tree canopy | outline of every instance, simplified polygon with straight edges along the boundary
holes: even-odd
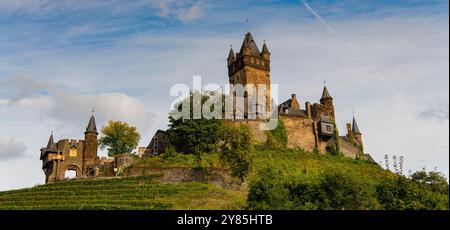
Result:
[[[107,149],[109,156],[116,156],[122,154],[132,154],[137,147],[138,143],[140,139],[140,135],[137,131],[136,127],[130,126],[127,123],[119,121],[109,121],[107,126],[102,127],[101,131],[103,135],[99,140],[100,147],[103,149]]]

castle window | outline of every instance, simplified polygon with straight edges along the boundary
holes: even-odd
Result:
[[[73,145],[70,149],[69,156],[72,157],[76,157],[77,155],[77,148],[74,146]]]

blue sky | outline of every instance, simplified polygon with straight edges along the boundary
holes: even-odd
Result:
[[[231,44],[238,50],[247,29],[251,31],[260,46],[265,39],[272,54],[272,82],[280,85],[279,99],[283,100],[296,92],[302,105],[306,100],[314,102],[319,99],[324,79],[334,97],[340,129],[345,131],[345,123],[350,121],[354,107],[368,151],[380,162],[385,154],[405,155],[405,168],[412,170],[436,167],[448,175],[448,76],[449,60],[448,1],[278,1],[260,0],[256,1],[148,0],[125,1],[111,0],[98,1],[0,0],[0,190],[29,186],[43,182],[44,177],[38,160],[39,148],[46,143],[50,131],[54,129],[56,138],[81,138],[91,109],[95,107],[99,127],[110,119],[121,119],[137,126],[142,135],[141,145],[146,145],[157,128],[166,128],[169,105],[175,99],[169,96],[169,88],[176,83],[192,83],[192,75],[202,75],[205,83],[225,84],[227,80],[226,58]]]

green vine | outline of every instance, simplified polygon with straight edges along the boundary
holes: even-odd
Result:
[[[285,125],[282,119],[278,119],[278,123],[276,128],[274,130],[270,130],[266,131],[267,136],[266,147],[273,148],[286,148],[287,146],[288,139],[286,130]]]

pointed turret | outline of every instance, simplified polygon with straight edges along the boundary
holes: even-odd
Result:
[[[89,121],[88,125],[86,129],[85,134],[88,133],[94,133],[98,134],[95,121],[94,115],[92,115]]]
[[[249,31],[245,36],[241,49],[239,53],[241,55],[249,55],[253,56],[258,57],[260,56],[260,52],[252,35]]]
[[[361,134],[361,132],[359,130],[355,117],[353,117],[352,128],[352,133],[355,134]]]
[[[333,99],[330,94],[326,86],[324,86],[323,93],[321,99],[320,99],[321,101],[327,99]]]
[[[334,118],[335,118],[335,114],[333,102],[333,99],[330,94],[326,86],[324,86],[322,96],[320,100],[320,109],[315,108],[317,112],[318,110],[318,114],[324,116],[328,116]]]
[[[270,53],[265,42],[264,42],[261,54],[269,54],[270,56]]]
[[[52,132],[49,138],[48,143],[46,148],[49,149],[52,147],[53,147],[54,143],[53,132]]]
[[[228,65],[232,64],[236,59],[236,57],[233,49],[231,46],[229,54],[227,61],[228,59]]]
[[[85,134],[84,146],[83,159],[89,161],[95,161],[95,160],[97,156],[97,151],[98,143],[97,136],[98,134],[95,121],[94,114],[92,114],[86,129]],[[83,169],[84,173],[86,169]],[[94,113],[94,111],[91,112]]]
[[[262,50],[261,55],[264,59],[268,60],[270,59],[270,55],[271,55],[269,51],[265,42],[264,40],[264,44]]]
[[[56,144],[54,143],[53,132],[52,132],[49,138],[48,143],[46,147],[46,151],[49,152],[54,152],[58,151],[56,149]]]
[[[361,155],[362,154],[364,153],[364,149],[363,144],[362,135],[358,127],[355,117],[353,116],[352,126],[352,130],[351,131],[355,139],[358,143],[359,145]]]

